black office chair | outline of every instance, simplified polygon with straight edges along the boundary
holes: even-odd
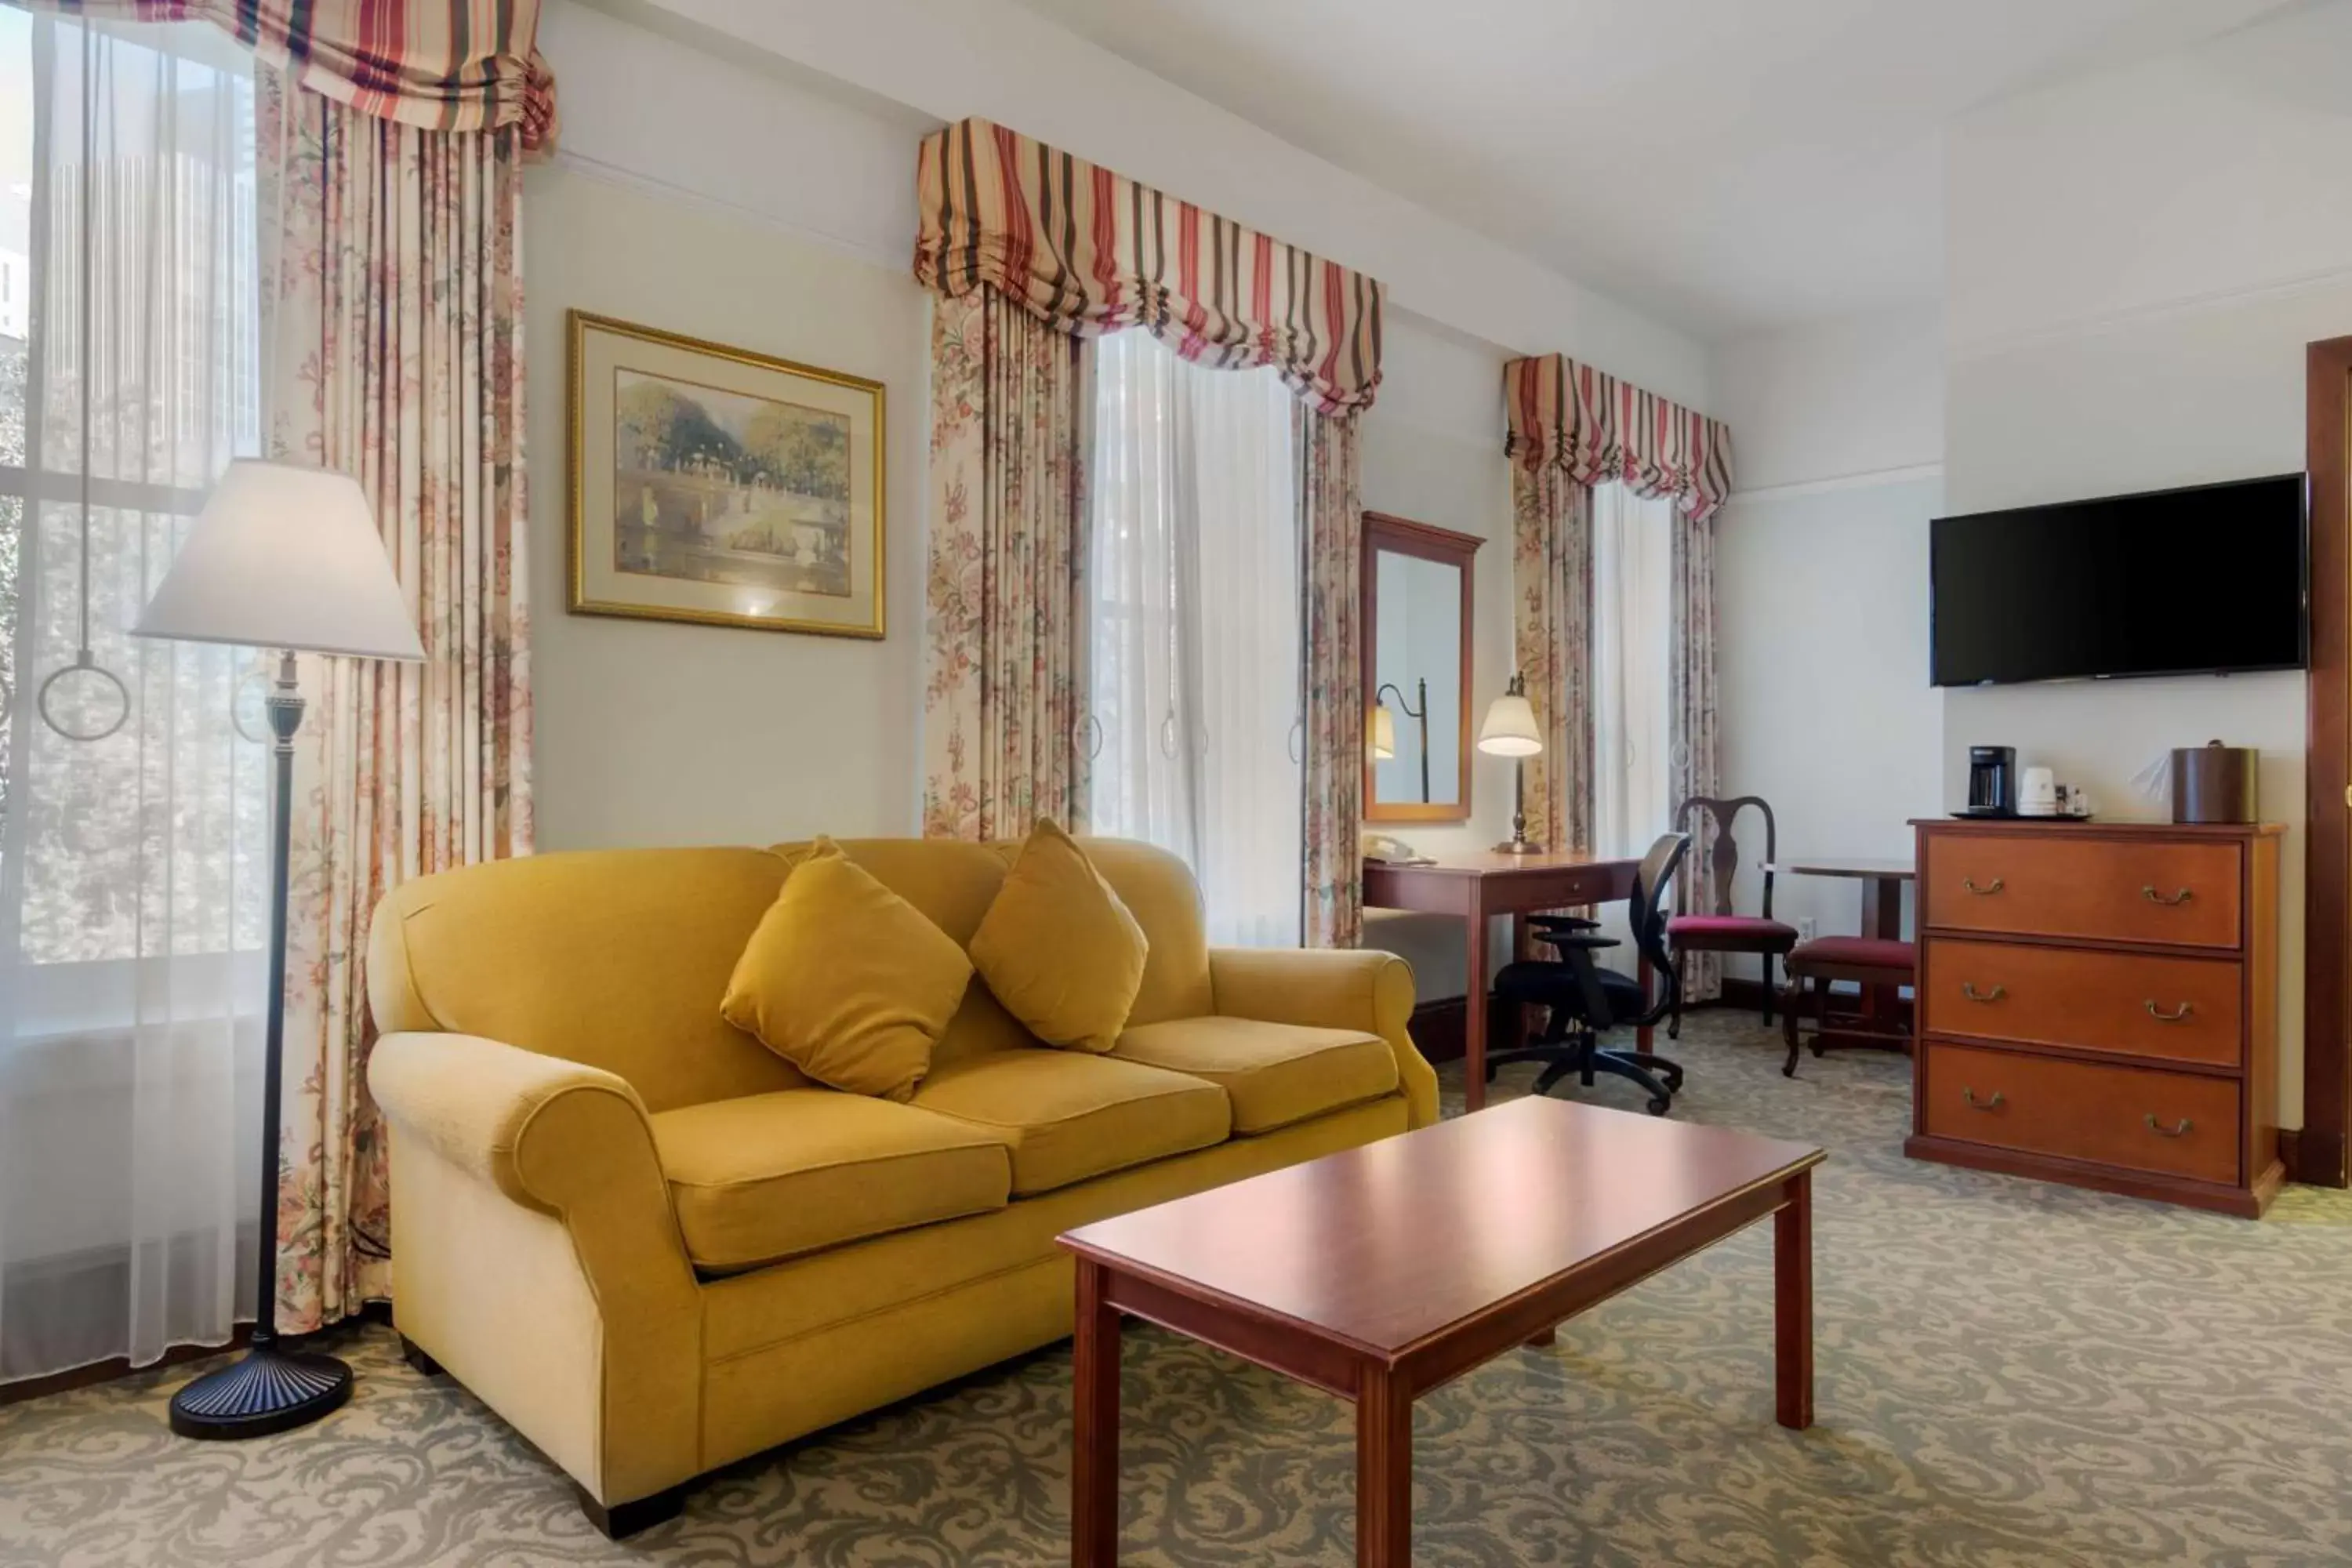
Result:
[[[1655,997],[1644,994],[1638,982],[1597,965],[1593,953],[1621,943],[1597,934],[1598,921],[1563,916],[1534,916],[1537,938],[1561,954],[1558,960],[1517,962],[1506,966],[1496,978],[1496,993],[1507,1001],[1547,1007],[1550,1013],[1543,1034],[1527,1047],[1488,1053],[1487,1067],[1531,1059],[1548,1063],[1533,1091],[1542,1095],[1572,1071],[1589,1088],[1599,1072],[1627,1078],[1650,1092],[1646,1109],[1654,1115],[1665,1115],[1685,1078],[1682,1067],[1663,1058],[1600,1046],[1600,1034],[1612,1027],[1652,1026],[1669,1015],[1679,994],[1678,975],[1665,937],[1666,917],[1663,893],[1689,847],[1690,835],[1672,832],[1658,838],[1642,862],[1627,908],[1633,942],[1664,980]]]

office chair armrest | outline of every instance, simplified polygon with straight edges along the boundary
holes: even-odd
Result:
[[[1528,917],[1529,925],[1538,931],[1568,931],[1598,930],[1601,924],[1600,921],[1568,915],[1540,914]]]
[[[1573,950],[1590,952],[1623,945],[1619,939],[1589,934],[1547,932],[1538,936],[1538,940],[1562,952]]]

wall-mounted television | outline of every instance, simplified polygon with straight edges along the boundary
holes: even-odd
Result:
[[[2308,659],[2306,521],[2305,477],[2291,475],[1936,519],[1931,529],[1931,679],[1940,688],[2050,680],[2301,668]]]

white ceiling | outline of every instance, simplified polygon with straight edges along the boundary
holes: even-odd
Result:
[[[2292,0],[1016,0],[1091,41],[1297,145],[1705,339],[1936,300],[1941,268],[1941,126],[1971,107],[2077,69],[2177,47],[2231,29]]]

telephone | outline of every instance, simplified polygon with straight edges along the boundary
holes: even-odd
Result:
[[[1381,863],[1399,865],[1423,865],[1435,863],[1431,858],[1420,855],[1410,845],[1393,837],[1367,831],[1360,836],[1360,853],[1366,859]]]

